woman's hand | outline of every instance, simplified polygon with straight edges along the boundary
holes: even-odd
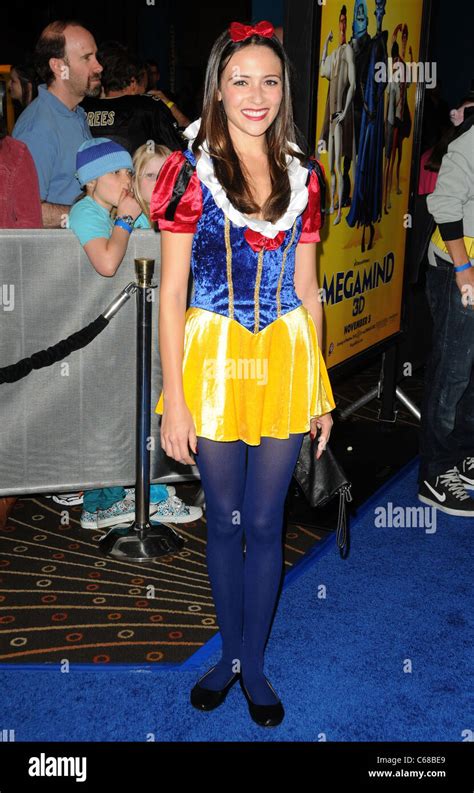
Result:
[[[311,420],[310,424],[311,430],[311,436],[314,437],[317,432],[317,428],[321,427],[321,433],[318,442],[318,448],[316,456],[316,460],[320,458],[329,440],[333,424],[333,420],[330,412],[329,412]]]
[[[163,415],[161,425],[161,445],[167,455],[180,463],[194,465],[195,461],[191,456],[189,452],[189,446],[195,455],[197,452],[197,439],[194,422],[191,414],[187,405],[183,403],[164,405]]]

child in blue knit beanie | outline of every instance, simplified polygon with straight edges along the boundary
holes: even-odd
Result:
[[[75,232],[93,266],[103,276],[113,276],[120,265],[126,252],[129,237],[134,228],[151,228],[150,224],[133,194],[132,181],[134,170],[132,159],[128,151],[116,142],[106,138],[94,138],[83,143],[78,150],[76,157],[76,176],[84,193],[71,208],[67,226]]]
[[[71,208],[67,225],[75,233],[97,272],[105,276],[113,276],[121,263],[126,252],[129,237],[134,228],[151,228],[150,223],[132,193],[133,163],[130,154],[121,146],[108,138],[97,138],[84,142],[79,148],[76,158],[76,175],[84,193]],[[80,521],[82,528],[99,529],[120,523],[131,522],[135,517],[135,489],[118,486],[84,491],[82,511]],[[150,515],[153,519],[181,523],[193,521],[202,516],[201,507],[189,506],[176,496],[174,487],[163,485],[150,485]]]

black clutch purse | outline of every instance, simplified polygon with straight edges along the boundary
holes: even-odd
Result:
[[[336,531],[336,540],[340,553],[341,558],[346,558],[349,551],[349,530],[346,512],[346,502],[352,502],[351,485],[344,471],[337,461],[328,444],[319,459],[316,458],[320,429],[312,441],[309,431],[304,436],[300,452],[293,474],[311,507],[323,506],[335,496],[339,494],[339,507]]]

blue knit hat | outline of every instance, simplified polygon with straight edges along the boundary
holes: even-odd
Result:
[[[134,171],[133,163],[131,156],[127,150],[119,144],[108,138],[100,137],[85,141],[79,148],[76,157],[76,176],[82,188],[88,182],[108,173],[124,168]]]

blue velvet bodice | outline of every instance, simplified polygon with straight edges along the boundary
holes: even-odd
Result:
[[[267,249],[260,253],[253,250],[244,236],[245,228],[235,225],[216,204],[210,190],[201,182],[203,203],[192,245],[191,267],[194,281],[194,291],[190,306],[200,308],[226,316],[230,316],[253,333],[258,333],[280,316],[302,305],[294,286],[295,254],[302,228],[302,216],[297,216],[293,227],[287,230],[282,244],[275,250]],[[197,165],[191,149],[182,152],[192,165]]]

